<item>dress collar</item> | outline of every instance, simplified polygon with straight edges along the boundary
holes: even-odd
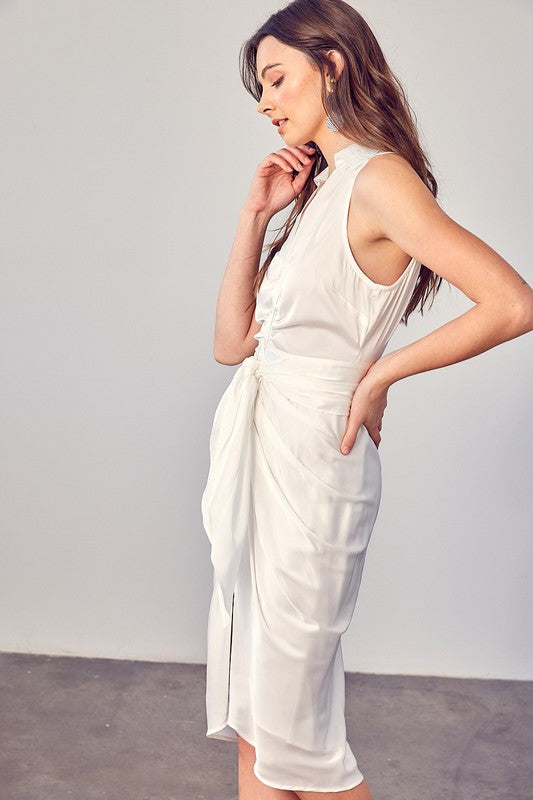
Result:
[[[363,161],[367,157],[380,151],[366,146],[356,142],[352,142],[351,144],[341,149],[333,154],[334,161],[336,169],[341,163],[347,163],[357,165]],[[319,186],[326,181],[329,176],[329,166],[326,166],[323,170],[316,175],[313,179],[316,185]]]

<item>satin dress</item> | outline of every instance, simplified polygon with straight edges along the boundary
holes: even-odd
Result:
[[[206,712],[208,737],[236,741],[237,732],[255,747],[254,773],[260,781],[275,788],[305,791],[342,791],[358,785],[364,777],[345,735],[345,679],[341,641],[354,613],[366,552],[381,499],[381,464],[378,450],[364,425],[360,426],[353,449],[345,456],[340,451],[353,392],[370,365],[380,357],[406,309],[419,274],[420,263],[413,258],[395,284],[375,284],[358,266],[350,249],[347,231],[348,212],[354,180],[369,159],[383,152],[354,143],[334,153],[335,169],[326,168],[313,178],[318,188],[267,269],[256,299],[255,317],[260,325],[255,352],[240,363],[216,408],[210,439],[210,467],[201,503],[203,524],[211,545],[213,586],[207,628]]]

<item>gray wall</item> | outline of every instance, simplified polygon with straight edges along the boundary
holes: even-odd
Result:
[[[208,440],[214,409],[235,368],[218,365],[211,357],[215,304],[240,209],[257,163],[281,140],[240,84],[236,60],[241,42],[281,3],[189,4],[159,0],[24,1],[0,3],[1,358],[1,469],[0,650],[204,663],[206,622],[212,577],[208,543],[201,523],[200,500],[208,469]],[[467,361],[400,381],[390,389],[380,445],[384,481],[382,504],[369,549],[356,612],[344,640],[345,668],[370,672],[513,678],[533,678],[532,643],[526,620],[531,603],[531,347],[526,336]],[[358,4],[407,90],[440,187],[440,202],[452,217],[490,244],[531,282],[531,144],[533,133],[528,77],[533,5],[525,0],[457,2],[369,0]],[[424,335],[473,305],[457,290],[444,285],[431,311],[396,332],[388,351]]]

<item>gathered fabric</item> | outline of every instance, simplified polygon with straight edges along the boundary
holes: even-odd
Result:
[[[252,491],[252,442],[255,405],[261,381],[266,392],[279,392],[282,397],[305,410],[347,418],[353,393],[358,382],[371,364],[295,356],[270,349],[270,359],[253,355],[244,359],[221,398],[215,414],[210,439],[210,468],[201,503],[203,524],[211,543],[211,558],[225,626],[230,623],[233,591],[238,573],[243,543],[249,529]]]

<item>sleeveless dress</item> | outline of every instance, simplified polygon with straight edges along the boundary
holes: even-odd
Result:
[[[256,298],[255,318],[261,325],[254,354],[242,361],[216,407],[210,439],[210,468],[201,503],[203,524],[211,544],[213,587],[207,626],[206,704],[208,737],[235,741],[237,732],[256,748],[255,776],[274,788],[304,791],[342,791],[360,784],[364,778],[345,736],[345,680],[341,641],[353,615],[367,549],[381,498],[381,464],[378,450],[364,424],[359,428],[354,446],[347,456],[339,452],[353,392],[370,365],[382,355],[410,300],[421,265],[413,258],[397,281],[389,286],[375,283],[358,267],[348,243],[347,222],[353,183],[364,164],[381,152],[354,142],[334,154],[335,170],[326,168],[313,178],[318,188],[268,268]]]

